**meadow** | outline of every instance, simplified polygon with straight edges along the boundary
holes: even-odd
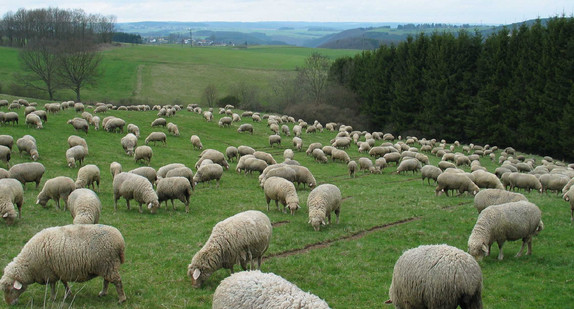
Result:
[[[392,165],[379,174],[358,173],[357,178],[350,178],[345,163],[318,164],[303,151],[295,153],[295,159],[311,170],[319,184],[331,183],[340,187],[344,200],[339,224],[331,224],[316,232],[308,223],[306,202],[310,189],[298,187],[301,209],[293,216],[278,211],[272,206],[267,212],[264,194],[258,184],[257,175],[244,175],[235,173],[236,161],[224,172],[219,189],[213,184],[199,184],[191,196],[190,213],[185,213],[183,203],[176,201],[176,211],[163,205],[157,214],[139,213],[136,206],[128,211],[124,200],[120,199],[115,213],[109,164],[113,161],[121,162],[124,172],[141,166],[125,155],[120,144],[122,135],[90,129],[89,134],[77,133],[65,121],[79,115],[69,109],[49,117],[42,130],[25,127],[22,108],[19,125],[0,126],[0,133],[12,135],[15,140],[28,133],[38,140],[39,162],[45,165],[46,171],[39,188],[26,184],[22,217],[13,227],[0,223],[0,267],[7,265],[19,252],[28,239],[43,228],[72,223],[70,213],[58,209],[52,200],[45,209],[35,203],[36,197],[46,180],[61,175],[76,178],[78,170],[66,167],[65,153],[68,136],[76,134],[86,138],[90,152],[84,164],[95,164],[101,169],[101,185],[98,194],[103,205],[100,223],[114,226],[122,232],[126,242],[126,262],[122,265],[121,273],[127,300],[123,308],[210,308],[212,295],[219,282],[230,274],[226,269],[215,272],[200,289],[194,289],[185,273],[192,257],[207,240],[215,223],[239,212],[252,209],[263,211],[269,216],[274,226],[272,239],[262,266],[262,271],[275,273],[326,300],[332,308],[391,308],[383,303],[387,300],[394,264],[403,251],[424,244],[448,244],[466,251],[468,238],[477,218],[472,196],[448,197],[435,195],[434,186],[421,182],[420,173],[395,175],[396,166]],[[483,300],[484,308],[567,308],[573,299],[572,260],[573,246],[568,204],[558,195],[532,192],[525,195],[542,209],[545,228],[533,241],[533,255],[514,258],[522,242],[507,242],[504,247],[505,259],[497,261],[498,248],[493,244],[492,254],[480,262],[484,277]],[[201,137],[204,147],[224,151],[227,146],[247,145],[272,154],[277,161],[282,161],[283,150],[291,147],[291,137],[284,135],[281,147],[270,148],[267,137],[271,132],[264,123],[254,123],[254,135],[236,133],[237,122],[230,128],[217,127],[218,114],[213,122],[206,122],[200,115],[183,110],[167,120],[178,125],[181,135],[177,137],[168,135],[167,145],[152,145],[154,154],[150,165],[156,169],[168,163],[179,162],[193,168],[200,151],[192,149],[189,138],[193,133]],[[73,297],[63,300],[64,288],[58,284],[58,297],[55,302],[46,297],[49,292],[45,285],[33,284],[22,295],[16,308],[93,308],[116,307],[117,295],[112,287],[107,297],[97,298],[103,279],[96,278],[85,283],[71,283]],[[142,112],[111,111],[102,116],[114,115],[139,126],[141,131],[140,146],[149,132],[168,130],[149,127],[156,115],[156,111]],[[327,145],[336,133],[326,131],[313,134],[303,134],[304,148],[314,141]],[[20,157],[15,146],[11,164],[32,161],[25,155]],[[493,172],[497,165],[487,158],[481,158],[481,164]],[[363,156],[354,146],[347,150],[353,160]],[[435,165],[440,159],[429,155],[431,163]],[[11,100],[15,97],[2,95],[0,99]],[[243,119],[242,123],[251,123],[251,119]],[[46,101],[36,100],[41,107]]]

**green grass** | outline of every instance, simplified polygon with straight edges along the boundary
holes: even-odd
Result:
[[[192,195],[189,214],[185,213],[183,204],[176,200],[176,211],[162,207],[155,216],[146,211],[142,215],[135,209],[127,210],[123,198],[119,201],[118,212],[113,211],[112,181],[108,165],[113,161],[119,161],[126,171],[140,166],[124,154],[120,144],[122,135],[90,130],[89,134],[78,133],[87,140],[91,152],[84,163],[99,165],[102,176],[101,188],[98,194],[104,206],[100,223],[115,226],[121,231],[126,241],[126,261],[121,270],[127,301],[122,308],[210,308],[212,295],[219,282],[230,274],[225,270],[219,270],[212,275],[201,289],[193,289],[185,272],[191,259],[208,237],[214,224],[241,211],[254,209],[266,212],[273,223],[289,221],[274,228],[271,244],[262,271],[275,273],[324,299],[334,308],[384,308],[394,264],[403,251],[420,245],[445,243],[466,250],[468,237],[477,218],[470,196],[450,197],[434,195],[434,187],[421,183],[420,174],[394,175],[395,165],[385,169],[382,175],[361,174],[355,179],[348,178],[346,164],[338,163],[318,164],[301,152],[295,153],[295,159],[310,169],[319,183],[333,183],[341,189],[344,199],[340,224],[333,224],[315,232],[308,223],[306,200],[310,191],[301,187],[298,192],[302,208],[293,216],[276,211],[273,207],[267,212],[264,195],[258,184],[256,175],[239,175],[234,171],[235,161],[224,174],[220,186],[200,184]],[[545,228],[533,241],[533,255],[515,258],[521,242],[510,242],[505,245],[505,260],[497,261],[498,249],[493,245],[492,255],[481,262],[484,278],[483,302],[485,308],[514,308],[567,307],[573,298],[574,288],[571,277],[573,247],[568,205],[559,195],[527,193],[527,197],[542,209]],[[291,137],[284,137],[281,148],[270,148],[266,139],[270,132],[264,124],[255,124],[255,135],[237,134],[237,123],[231,128],[218,128],[217,119],[207,124],[198,114],[182,111],[169,120],[179,125],[180,137],[168,136],[167,146],[152,146],[154,153],[150,166],[157,168],[168,163],[181,162],[193,168],[200,152],[192,149],[189,138],[194,133],[201,137],[204,147],[224,151],[228,145],[246,145],[271,153],[281,162],[283,150],[291,145]],[[22,218],[12,226],[0,225],[0,267],[4,267],[18,253],[29,238],[42,229],[51,226],[70,224],[72,219],[68,212],[58,210],[52,200],[46,209],[34,204],[39,190],[27,183]],[[28,133],[37,138],[41,162],[47,170],[40,186],[48,179],[61,175],[76,178],[77,170],[66,167],[65,155],[67,136],[77,133],[65,121],[77,115],[70,109],[50,117],[42,130],[29,129],[23,124],[0,127],[1,134],[10,134],[16,139]],[[100,277],[88,282],[72,284],[75,299],[62,301],[63,287],[58,285],[58,300],[44,304],[45,286],[33,283],[23,295],[15,308],[48,307],[100,308],[115,306],[117,296],[114,289],[104,298],[97,297],[102,281]],[[106,114],[120,117],[139,126],[141,131],[140,145],[152,129],[150,125],[157,112],[129,112],[113,111]],[[304,146],[314,142],[328,143],[335,133],[303,134]],[[286,256],[275,256],[283,252],[322,243],[312,250]],[[360,232],[406,219],[410,221],[367,232],[357,237],[349,237]],[[21,157],[15,152],[11,164],[30,161],[28,157]],[[484,157],[481,163],[491,171],[497,166]],[[362,156],[353,146],[348,152],[354,160]],[[431,164],[436,164],[439,158],[431,157]],[[14,97],[1,96],[9,101]]]

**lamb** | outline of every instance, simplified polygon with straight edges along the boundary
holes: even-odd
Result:
[[[469,254],[478,259],[489,255],[491,246],[494,242],[498,242],[499,251],[498,260],[503,260],[503,252],[502,247],[507,240],[512,241],[522,239],[523,242],[521,248],[515,257],[520,257],[524,249],[525,245],[528,245],[527,255],[531,255],[532,237],[538,234],[544,227],[541,217],[541,211],[536,205],[527,201],[520,201],[489,206],[480,213],[468,241]]]
[[[510,190],[514,191],[514,188],[522,188],[529,192],[533,189],[538,190],[541,194],[542,190],[542,186],[540,182],[536,176],[531,174],[515,173],[510,173],[508,178],[510,185]]]
[[[284,205],[283,212],[285,212],[287,207],[290,211],[291,215],[293,215],[300,208],[299,203],[299,199],[295,187],[292,182],[283,178],[279,177],[269,177],[264,181],[263,187],[267,204],[267,209],[269,212],[269,205],[271,200],[274,200],[276,203],[277,210],[279,210],[279,202]]]
[[[177,125],[172,123],[173,122],[169,122],[167,125],[168,134],[169,133],[170,133],[175,136],[179,136],[180,135],[179,130]]]
[[[200,288],[203,282],[210,277],[211,274],[221,268],[229,269],[233,273],[233,269],[235,264],[239,263],[244,271],[247,267],[248,261],[253,269],[253,261],[257,259],[257,270],[261,265],[262,257],[268,248],[272,233],[272,226],[268,217],[263,212],[252,210],[243,212],[239,213],[220,222],[215,225],[209,238],[202,248],[194,255],[188,267],[187,275],[191,278],[193,288]]]
[[[353,178],[356,177],[356,171],[358,170],[358,166],[356,162],[353,160],[352,159],[347,165],[349,173],[349,176]]]
[[[102,210],[102,205],[96,193],[89,189],[81,188],[73,191],[69,196],[67,200],[67,206],[73,219],[73,224],[97,224]]]
[[[139,175],[145,177],[153,185],[155,185],[157,181],[157,173],[155,169],[151,167],[147,166],[143,167],[141,167],[128,171],[131,173]]]
[[[66,207],[64,210],[67,208],[67,200],[69,196],[76,188],[74,181],[70,177],[62,176],[57,177],[53,178],[46,181],[41,192],[37,195],[36,204],[40,205],[45,208],[47,203],[50,199],[54,200],[59,209],[61,209],[60,204],[60,198],[63,199]]]
[[[22,163],[14,165],[9,169],[10,177],[15,179],[19,181],[23,185],[24,189],[27,182],[36,182],[36,189],[38,189],[39,184],[43,175],[45,171],[45,168],[43,164],[35,162],[28,162],[26,163]]]
[[[85,188],[91,185],[93,191],[95,188],[95,184],[97,184],[99,192],[100,178],[100,171],[97,165],[89,164],[82,167],[78,170],[78,175],[75,184],[76,188]]]
[[[86,141],[84,138],[74,135],[70,135],[72,136],[69,136],[67,141],[70,148],[76,146],[80,145],[80,146],[84,147],[87,156],[89,153],[88,146]]]
[[[529,201],[523,194],[512,192],[507,191],[503,189],[485,189],[477,193],[474,198],[474,205],[479,214],[486,208],[492,205],[504,204],[505,203],[521,201]]]
[[[272,148],[274,146],[272,145],[278,144],[280,147],[281,143],[281,137],[282,136],[274,134],[276,135],[270,135],[269,138],[269,143]]]
[[[199,137],[200,136],[194,135],[193,134],[190,138],[190,141],[192,144],[193,149],[198,148],[199,150],[203,149],[203,146]]]
[[[166,127],[167,123],[166,119],[162,118],[158,118],[154,120],[153,120],[151,124],[151,127],[156,127],[161,126]]]
[[[247,155],[253,155],[253,154],[255,151],[256,150],[251,147],[242,145],[237,148],[238,149],[238,153],[240,157]]]
[[[42,121],[38,115],[31,113],[27,115],[25,121],[27,126],[30,125],[36,128],[37,129],[41,129],[43,128]]]
[[[440,174],[437,178],[437,186],[435,190],[435,193],[437,196],[445,192],[448,197],[448,190],[459,190],[459,196],[465,192],[469,192],[474,196],[480,191],[479,187],[468,177],[463,173],[447,173],[445,172]]]
[[[206,164],[208,165],[200,166],[193,178],[194,186],[201,182],[209,182],[212,180],[216,180],[216,187],[219,187],[219,183],[221,178],[223,174],[223,167],[218,164]]]
[[[343,150],[337,149],[333,149],[331,157],[332,157],[332,161],[335,162],[335,160],[338,160],[343,161],[343,162],[348,164],[350,162],[350,158],[348,154]]]
[[[152,148],[146,145],[141,145],[143,146],[138,146],[135,150],[134,154],[134,158],[136,163],[141,160],[142,161],[147,162],[147,165],[149,165],[151,161],[152,155],[153,157],[153,152]]]
[[[152,185],[145,177],[131,173],[122,172],[114,177],[113,183],[114,201],[114,211],[117,211],[117,202],[120,197],[124,197],[126,200],[128,210],[130,209],[130,205],[129,201],[132,199],[139,203],[139,212],[142,213],[142,204],[146,204],[151,213],[155,213],[159,205],[157,194],[153,189]]]
[[[241,124],[237,130],[238,133],[246,132],[250,132],[253,136],[253,126],[250,124]]]
[[[156,145],[156,142],[160,142],[165,145],[167,144],[167,137],[165,133],[161,132],[152,132],[147,136],[145,140],[145,144],[148,145],[150,141],[151,142],[154,142],[154,145]]]
[[[66,282],[83,282],[98,276],[104,277],[103,289],[98,296],[106,295],[109,282],[114,283],[119,299],[118,303],[122,303],[126,300],[119,271],[120,264],[124,263],[124,255],[125,243],[122,235],[116,228],[104,225],[78,224],[47,228],[34,235],[24,246],[19,254],[5,267],[3,276],[0,280],[0,288],[4,291],[5,301],[11,305],[15,304],[22,293],[26,290],[27,286],[33,283],[50,284],[52,299],[56,297],[55,284],[59,279],[65,287],[67,295],[72,294]]]
[[[18,218],[21,218],[21,208],[23,204],[23,187],[21,183],[14,179],[10,178],[4,178],[0,180],[0,214],[5,221],[7,225],[12,225],[16,217],[16,213],[14,205],[16,205],[18,212]]]
[[[28,153],[33,160],[36,161],[39,159],[39,155],[36,142],[34,138],[28,135],[25,136],[21,138],[16,141],[20,156],[22,156],[22,152],[24,152]]]
[[[421,175],[423,183],[426,178],[428,183],[430,186],[430,180],[433,179],[436,184],[438,176],[442,173],[441,169],[435,166],[430,165],[426,165],[421,168]]]
[[[394,267],[391,285],[389,289],[389,300],[385,303],[392,303],[397,308],[449,308],[456,309],[459,305],[463,308],[482,308],[482,272],[478,263],[467,253],[457,248],[443,244],[441,245],[424,245],[405,251],[397,261]]]
[[[138,140],[136,136],[132,133],[129,133],[125,136],[121,138],[123,139],[120,140],[122,147],[127,155],[129,156],[133,156],[134,155],[134,151],[137,146],[137,142]]]
[[[327,163],[328,161],[328,160],[324,152],[319,148],[313,150],[312,155],[314,157],[315,161],[322,163]]]
[[[89,129],[89,125],[87,121],[85,119],[76,117],[67,121],[67,124],[71,124],[77,132],[78,131],[83,131],[87,134]]]
[[[192,188],[190,181],[186,178],[177,176],[178,177],[173,177],[163,178],[158,181],[157,186],[157,191],[158,201],[161,205],[161,202],[165,201],[166,207],[167,210],[167,200],[171,200],[172,205],[172,209],[175,210],[173,199],[178,199],[185,204],[186,213],[189,213],[189,204]]]
[[[233,308],[241,309],[256,308],[305,308],[328,309],[329,305],[318,297],[310,293],[303,291],[292,283],[279,276],[272,273],[262,273],[258,270],[235,273],[221,281],[214,294],[212,308],[216,309]]]
[[[122,172],[122,167],[120,163],[113,161],[110,165],[110,173],[112,176],[112,180],[118,174]]]
[[[474,177],[474,181],[476,185],[480,188],[485,188],[504,189],[504,187],[502,183],[495,174],[485,171],[481,170],[477,170],[471,173]]]
[[[331,212],[334,212],[337,218],[335,223],[339,224],[340,207],[341,209],[342,199],[341,192],[337,186],[330,184],[323,184],[316,187],[309,195],[307,201],[307,206],[309,210],[309,222],[315,231],[319,231],[321,225],[326,225],[325,218],[327,218],[329,225],[331,222]]]
[[[168,164],[161,167],[157,170],[157,177],[160,178],[165,178],[168,172],[173,169],[182,167],[186,167],[185,164],[179,163],[170,163],[172,164]]]
[[[138,139],[140,136],[140,130],[138,126],[134,124],[130,123],[127,127],[127,132],[134,134]]]
[[[406,159],[401,161],[401,162],[397,168],[396,173],[399,174],[404,173],[402,172],[412,171],[414,175],[415,172],[419,172],[421,168],[421,162],[415,158],[409,158],[411,159]]]
[[[6,147],[7,146],[0,145],[0,161],[4,161],[7,166],[8,169],[10,167],[10,163],[9,162],[11,158],[11,152],[10,148]]]
[[[73,168],[77,167],[76,166],[76,162],[79,162],[80,167],[81,166],[83,162],[86,155],[86,152],[84,147],[79,145],[69,148],[66,152],[66,159],[68,167]]]

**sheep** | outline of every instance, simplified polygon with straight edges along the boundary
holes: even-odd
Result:
[[[27,126],[30,125],[36,128],[37,129],[41,129],[43,128],[42,121],[38,115],[31,113],[27,115],[26,116],[25,122]]]
[[[267,204],[267,209],[269,212],[269,205],[271,200],[274,200],[276,203],[277,210],[279,210],[279,201],[283,206],[283,212],[286,212],[287,207],[290,211],[291,215],[294,215],[296,211],[300,208],[299,203],[299,199],[295,187],[292,182],[283,178],[279,177],[268,177],[263,184],[264,192]]]
[[[95,115],[92,119],[91,123],[94,127],[95,130],[99,130],[100,128],[100,117],[96,116]]]
[[[479,192],[479,188],[466,174],[460,173],[454,173],[442,172],[437,178],[437,186],[435,189],[435,193],[437,196],[445,192],[448,197],[448,190],[459,190],[459,196],[463,194],[464,192],[468,192],[474,196]]]
[[[208,165],[201,166],[193,177],[193,181],[195,186],[201,182],[209,182],[212,180],[216,180],[216,186],[218,189],[220,180],[223,174],[223,167],[218,164],[206,164]]]
[[[456,309],[459,305],[463,308],[482,308],[482,271],[478,263],[467,253],[457,248],[443,244],[441,245],[424,245],[405,251],[399,258],[395,264],[392,277],[392,281],[389,290],[389,300],[385,303],[391,303],[397,308],[449,308]]]
[[[261,188],[264,188],[264,184],[267,179],[271,177],[278,177],[283,178],[293,183],[295,182],[297,175],[294,169],[287,165],[282,164],[274,168],[270,169],[265,168],[264,172],[266,173],[261,173],[259,180]]]
[[[263,160],[254,157],[252,158],[247,158],[244,160],[244,164],[243,169],[245,170],[245,174],[249,173],[250,175],[254,171],[258,171],[261,175],[263,171],[267,168],[268,164]]]
[[[33,160],[36,161],[39,159],[39,154],[37,149],[37,145],[35,139],[32,137],[28,135],[25,136],[17,140],[16,144],[19,151],[20,156],[22,156],[22,152],[24,152],[28,153]]]
[[[17,125],[19,121],[19,117],[17,113],[15,112],[8,112],[4,114],[4,117],[3,122],[5,123],[9,123],[11,122],[14,127],[15,123]]]
[[[127,132],[134,134],[138,139],[140,136],[140,130],[138,126],[134,124],[130,123],[127,127]]]
[[[167,125],[168,134],[169,133],[170,133],[175,136],[179,136],[180,135],[179,130],[177,125],[172,123],[173,122],[169,122]]]
[[[161,132],[152,132],[147,136],[145,140],[145,144],[148,145],[150,141],[151,142],[153,142],[155,146],[156,144],[156,142],[160,142],[165,145],[167,144],[167,137],[165,133]]]
[[[66,159],[68,167],[73,168],[77,167],[76,166],[76,162],[79,162],[80,167],[81,166],[83,162],[86,155],[86,152],[84,147],[79,145],[69,148],[66,152]]]
[[[18,181],[14,179],[10,178],[4,178],[0,180],[0,215],[5,221],[7,225],[12,225],[16,217],[16,213],[14,205],[16,205],[18,212],[18,218],[21,218],[21,210],[23,203],[23,196],[24,196],[22,184]]]
[[[203,161],[207,159],[211,160],[212,162],[220,165],[226,169],[230,168],[228,163],[225,159],[225,157],[223,153],[217,150],[211,149],[206,149],[201,153],[200,158],[196,163],[195,168],[198,169],[202,162]]]
[[[165,178],[174,177],[184,177],[188,179],[191,185],[192,192],[194,189],[194,185],[193,178],[194,174],[192,170],[189,168],[185,166],[184,166],[182,167],[175,168],[170,170],[166,173]],[[203,161],[206,162],[208,161]]]
[[[570,187],[563,195],[563,197],[564,201],[569,202],[571,209],[571,223],[574,222],[574,187]]]
[[[188,267],[187,275],[191,278],[193,288],[200,288],[203,282],[211,276],[211,274],[221,268],[229,269],[233,273],[234,265],[238,263],[245,270],[249,262],[254,269],[253,261],[257,259],[257,269],[261,267],[262,257],[268,248],[272,233],[272,226],[268,217],[262,212],[253,210],[249,210],[235,215],[217,223],[212,230],[210,237],[204,245],[193,257]]]
[[[110,173],[112,176],[112,180],[118,174],[122,172],[122,167],[120,163],[113,161],[115,162],[110,163]]]
[[[203,116],[204,118],[207,122],[211,122],[213,119],[213,113],[208,111],[204,111],[206,112],[203,112]]]
[[[78,170],[78,175],[75,184],[76,188],[85,188],[91,185],[93,191],[95,188],[95,184],[97,184],[99,192],[100,180],[100,170],[97,165],[89,164],[82,167]]]
[[[141,160],[145,163],[147,162],[147,165],[149,165],[153,156],[153,152],[152,148],[146,145],[141,145],[143,146],[138,146],[135,150],[134,154],[134,158],[136,163]]]
[[[4,291],[5,301],[11,305],[15,304],[22,293],[26,290],[27,286],[33,283],[50,284],[52,299],[56,298],[55,287],[56,281],[61,280],[66,290],[66,296],[71,294],[67,282],[83,282],[98,276],[104,277],[103,289],[98,296],[106,295],[109,282],[114,283],[119,299],[119,303],[125,302],[126,298],[123,288],[119,270],[120,265],[124,262],[124,255],[125,243],[122,235],[116,228],[104,225],[80,224],[72,225],[47,228],[35,234],[24,246],[19,254],[5,267],[3,276],[0,280],[0,288]]]
[[[74,108],[76,113],[80,113],[84,112],[85,108],[84,104],[79,102],[78,102],[74,104]]]
[[[349,147],[351,143],[351,139],[347,137],[344,137],[340,138],[336,138],[335,141],[332,142],[331,146],[335,147],[336,148],[342,148],[344,149],[349,148]]]
[[[188,178],[177,176],[173,177],[163,178],[157,182],[157,191],[158,201],[161,205],[161,202],[165,201],[166,209],[167,211],[167,201],[171,200],[172,205],[172,209],[175,210],[173,199],[178,199],[185,204],[185,209],[186,213],[189,213],[189,204],[192,188],[191,183]]]
[[[337,186],[330,184],[322,184],[313,189],[308,196],[307,203],[309,214],[309,222],[315,231],[319,231],[321,225],[326,225],[325,218],[329,219],[327,224],[331,224],[331,212],[334,212],[337,218],[335,223],[339,223],[340,210],[342,202],[341,192]]]
[[[222,117],[218,122],[218,126],[221,127],[230,127],[233,121],[231,117]]]
[[[237,148],[238,149],[238,153],[240,157],[247,155],[252,155],[255,151],[256,150],[251,147],[242,145]]]
[[[0,145],[8,147],[11,151],[12,150],[14,142],[14,138],[12,136],[8,135],[0,135]],[[1,117],[0,120],[1,122]]]
[[[515,257],[520,257],[524,249],[525,245],[528,245],[527,255],[531,255],[532,237],[538,234],[544,227],[541,217],[541,210],[534,204],[527,201],[519,201],[502,204],[489,206],[480,213],[468,241],[469,253],[477,259],[482,259],[482,257],[489,255],[491,246],[494,242],[498,242],[499,251],[498,260],[503,260],[503,252],[502,247],[507,240],[512,241],[522,239],[523,242],[521,248]]]
[[[349,173],[349,176],[352,178],[356,177],[356,171],[358,170],[358,166],[356,162],[353,160],[347,164],[347,165]]]
[[[510,184],[510,190],[514,190],[514,188],[520,188],[524,189],[529,192],[533,189],[538,190],[541,194],[542,190],[542,186],[540,182],[537,177],[531,174],[515,173],[510,173],[508,180]]]
[[[241,124],[237,130],[238,133],[246,132],[250,132],[252,136],[253,134],[253,126],[250,124]]]
[[[77,132],[78,131],[83,131],[87,134],[89,129],[89,125],[87,121],[85,119],[79,118],[74,118],[67,121],[67,124],[71,124]]]
[[[380,169],[377,169],[374,165],[372,161],[368,158],[364,157],[362,157],[358,159],[359,171],[361,171],[373,173],[380,173]]]
[[[297,151],[301,151],[301,150],[303,146],[303,142],[301,138],[296,136],[292,138],[293,146]]]
[[[157,170],[157,177],[160,178],[165,178],[168,172],[173,169],[182,167],[186,167],[185,164],[179,163],[170,163],[172,164],[168,164],[161,167]]]
[[[117,202],[120,197],[125,197],[128,211],[130,209],[130,205],[129,201],[132,199],[139,203],[139,212],[142,213],[142,204],[145,203],[152,214],[156,212],[157,208],[159,208],[159,204],[157,195],[148,179],[139,175],[131,173],[122,172],[114,177],[113,182],[114,204],[114,211],[117,211]]]
[[[272,273],[262,273],[258,270],[253,270],[236,273],[222,280],[214,292],[212,308],[216,309],[233,308],[241,309],[256,308],[305,308],[328,309],[329,307],[327,303],[315,295],[305,292],[292,283],[279,276]]]
[[[551,173],[553,174],[547,174],[541,175],[539,179],[541,186],[542,192],[547,192],[548,190],[552,191],[556,191],[557,194],[564,188],[571,178],[565,175]]]
[[[411,159],[406,159],[401,161],[395,173],[400,174],[403,172],[412,171],[414,175],[415,172],[419,172],[421,168],[421,162],[419,161],[415,158],[409,158]]]
[[[337,160],[339,160],[343,162],[348,164],[350,162],[350,158],[348,154],[343,150],[337,149],[333,149],[331,157],[332,157],[332,161],[334,162]]]
[[[397,152],[391,152],[384,154],[383,157],[386,160],[387,164],[394,162],[398,167],[401,158],[400,154]]]
[[[167,123],[166,119],[162,118],[158,118],[154,120],[153,120],[151,124],[151,127],[156,127],[161,126],[166,127]]]
[[[47,203],[50,199],[54,200],[59,209],[61,209],[60,204],[60,198],[64,199],[65,206],[64,211],[67,207],[67,200],[69,195],[77,188],[74,180],[69,177],[63,176],[60,176],[53,178],[46,181],[41,191],[38,195],[36,200],[36,204],[41,206],[45,208]]]
[[[276,135],[270,135],[269,138],[269,143],[272,148],[274,146],[272,145],[279,144],[277,145],[281,146],[281,137],[282,136],[274,134]]]
[[[317,162],[322,163],[327,163],[328,161],[328,159],[325,154],[320,148],[317,148],[313,150],[312,155]]]
[[[26,163],[22,163],[14,165],[9,169],[10,177],[15,179],[21,182],[24,188],[27,182],[35,182],[36,184],[35,188],[38,189],[39,184],[43,175],[45,171],[45,168],[43,164],[36,162],[28,162]]]
[[[143,166],[145,167],[140,167],[129,171],[129,173],[131,173],[145,177],[152,185],[155,185],[158,178],[157,177],[157,173],[155,169],[151,167],[147,166]]]
[[[436,184],[438,176],[442,173],[441,169],[435,166],[430,165],[426,165],[421,168],[421,175],[423,183],[426,178],[428,183],[430,186],[430,180],[433,179]]]
[[[72,135],[68,137],[67,142],[68,142],[69,148],[80,145],[80,146],[84,147],[87,156],[89,153],[89,151],[87,143],[85,139],[81,137],[74,135]]]
[[[485,189],[477,193],[474,198],[474,206],[477,210],[479,214],[486,208],[492,205],[504,204],[505,203],[521,201],[529,201],[523,194],[519,193],[505,191],[504,189]]]
[[[9,162],[11,158],[11,152],[10,148],[6,147],[7,146],[0,145],[0,161],[4,161],[7,166],[7,168],[10,168],[10,164]]]
[[[95,192],[89,189],[81,188],[73,191],[69,196],[67,200],[67,206],[73,219],[73,224],[98,224],[102,208],[100,200]]]
[[[254,158],[260,159],[265,161],[268,165],[277,164],[272,155],[268,153],[260,151],[256,151],[252,154],[256,157]]]
[[[290,166],[296,173],[296,178],[295,183],[298,185],[302,183],[305,188],[305,184],[307,184],[310,188],[314,187],[317,183],[314,177],[308,168],[307,168],[303,166],[294,165],[290,165]]]
[[[193,149],[198,148],[200,150],[204,149],[203,148],[203,146],[199,137],[200,136],[194,135],[193,134],[190,138],[190,143],[191,141],[192,147]]]
[[[126,136],[122,137],[121,142],[122,147],[127,155],[129,156],[133,156],[134,154],[134,150],[137,146],[137,137],[136,135],[132,133],[128,133]]]
[[[283,156],[284,160],[292,160],[294,157],[294,153],[292,149],[285,149],[283,153]]]
[[[481,170],[477,170],[471,173],[474,177],[474,183],[480,188],[485,188],[504,189],[504,187],[502,183],[495,174],[485,171]]]

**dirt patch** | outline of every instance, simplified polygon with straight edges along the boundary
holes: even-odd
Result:
[[[273,228],[288,224],[291,222],[288,220],[284,220],[286,221],[280,221],[272,223],[272,227],[275,227]]]
[[[289,250],[269,255],[264,257],[263,260],[266,260],[271,258],[292,256],[293,255],[305,253],[313,250],[325,248],[338,241],[353,240],[361,238],[371,233],[386,229],[395,226],[407,223],[418,220],[422,217],[413,217],[389,223],[382,225],[372,227],[366,230],[355,233],[350,235],[346,235],[335,239],[307,245],[303,248]]]
[[[134,96],[138,97],[141,93],[143,85],[143,71],[144,65],[138,65],[137,70],[137,80],[136,89],[134,92]]]

